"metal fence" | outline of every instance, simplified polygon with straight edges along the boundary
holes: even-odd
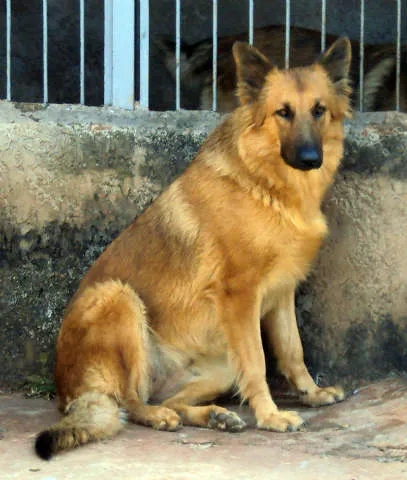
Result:
[[[140,107],[149,108],[150,35],[150,23],[149,0],[104,0],[104,69],[104,104],[130,109],[134,109],[136,82],[139,86],[138,100]],[[182,60],[181,50],[182,42],[182,29],[181,16],[183,4],[181,0],[174,0],[175,4],[174,28],[175,32],[175,110],[181,109],[182,80],[181,76]],[[49,46],[48,25],[49,19],[48,4],[49,0],[42,0],[42,102],[49,103],[49,66],[53,59],[49,57]],[[19,80],[12,77],[12,41],[13,29],[12,0],[6,0],[6,17],[5,32],[6,54],[6,100],[13,100],[13,84]],[[220,7],[217,0],[211,0],[212,6],[212,110],[216,111],[218,102],[218,15]],[[85,0],[76,0],[79,4],[79,102],[84,105],[86,92],[85,71],[85,35],[86,29]],[[395,37],[395,109],[400,110],[400,86],[402,47],[401,40],[402,0],[393,0],[396,11]],[[359,89],[358,104],[359,110],[363,111],[365,64],[365,21],[367,4],[366,0],[360,0],[358,15],[360,19],[359,60]],[[288,0],[279,0],[285,3],[285,68],[290,67],[290,54],[292,7],[296,2]],[[248,17],[247,40],[252,45],[255,39],[254,19],[255,15],[255,0],[241,0],[247,2]],[[327,31],[327,0],[320,0],[320,14],[321,50],[325,50]],[[138,78],[135,83],[135,55],[139,58]],[[137,10],[139,21],[137,26],[135,19],[135,8]]]

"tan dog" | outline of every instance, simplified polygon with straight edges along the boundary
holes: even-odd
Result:
[[[364,111],[394,110],[396,105],[396,46],[392,44],[367,45],[364,52]],[[212,110],[212,40],[205,40],[192,45],[182,44],[181,75],[183,100],[192,108],[193,98],[199,98],[199,103],[194,106],[204,110]],[[232,56],[232,46],[236,41],[248,39],[248,33],[218,38],[217,94],[217,112],[231,112],[239,103],[235,95],[236,83],[236,71]],[[290,50],[290,66],[295,67],[309,65],[321,51],[321,32],[298,27],[291,27],[290,32],[291,37]],[[283,68],[285,64],[285,26],[272,25],[254,30],[254,46],[260,50],[279,67]],[[359,67],[359,42],[352,40],[353,57],[350,78],[355,87],[354,106],[359,109],[360,88]],[[175,76],[175,45],[173,41],[161,38],[154,41],[163,54],[165,63],[169,72]],[[407,111],[407,76],[406,47],[403,45],[402,55],[400,89],[400,111]],[[329,46],[338,37],[327,34],[326,41]]]
[[[340,387],[319,388],[309,374],[303,360],[303,352],[295,318],[294,294],[297,284],[307,276],[313,258],[327,232],[326,222],[320,208],[321,200],[334,175],[343,153],[343,119],[349,112],[348,74],[351,57],[350,42],[341,38],[315,63],[308,67],[280,71],[257,50],[239,42],[233,48],[238,73],[238,94],[241,104],[209,137],[188,169],[137,219],[109,246],[90,269],[67,309],[57,343],[56,383],[64,419],[36,437],[36,452],[44,459],[58,451],[112,436],[122,428],[118,407],[127,409],[131,421],[165,430],[177,430],[182,424],[236,431],[246,426],[236,414],[209,402],[236,386],[243,400],[248,400],[260,429],[282,432],[297,429],[303,422],[296,412],[279,410],[273,401],[265,377],[265,360],[260,333],[261,324],[266,331],[281,371],[297,390],[305,404],[315,406],[330,404],[345,398]]]

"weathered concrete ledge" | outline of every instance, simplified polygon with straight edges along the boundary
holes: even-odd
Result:
[[[171,180],[186,168],[209,131],[221,120],[221,116],[208,112],[153,113],[141,111],[127,112],[110,108],[85,108],[77,106],[43,106],[0,102],[0,365],[0,385],[17,386],[29,375],[51,376],[55,340],[64,307],[86,269],[109,242],[145,208]],[[364,380],[407,369],[407,118],[404,114],[387,113],[358,116],[347,125],[346,159],[324,207],[330,220],[331,234],[319,256],[310,279],[298,291],[298,314],[308,366],[320,381],[349,380]]]

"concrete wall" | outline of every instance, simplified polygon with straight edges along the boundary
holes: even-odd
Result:
[[[0,366],[0,386],[18,386],[30,373],[49,377],[52,371],[55,341],[63,309],[85,271],[112,238],[148,205],[162,189],[188,165],[207,134],[222,118],[211,112],[162,113],[62,106],[0,103]],[[347,125],[346,159],[324,206],[330,220],[331,234],[319,256],[309,281],[300,287],[297,300],[299,322],[304,343],[307,362],[315,376],[323,380],[357,381],[407,369],[407,134],[407,115],[391,113],[360,116]]]

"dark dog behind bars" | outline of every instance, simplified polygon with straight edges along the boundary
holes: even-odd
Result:
[[[364,29],[365,33],[364,84],[365,110],[390,110],[395,108],[396,69],[397,5],[401,7],[400,43],[406,42],[406,0],[394,1],[379,0],[373,3],[365,2]],[[181,107],[190,109],[210,108],[212,63],[212,3],[199,0],[195,2],[181,2],[182,75],[181,94]],[[79,0],[48,0],[48,102],[53,103],[78,103],[80,98],[79,55]],[[15,101],[43,102],[42,0],[11,0],[11,71],[11,99]],[[171,44],[167,38],[175,39],[175,0],[150,0],[150,109],[157,110],[173,109],[175,105],[175,85],[171,63]],[[85,105],[103,105],[104,2],[100,0],[85,0]],[[218,5],[219,14],[218,29],[219,39],[218,64],[219,104],[220,110],[230,110],[222,107],[222,95],[233,96],[234,74],[229,47],[235,38],[248,39],[248,2],[225,1]],[[290,40],[290,60],[293,64],[305,61],[306,52],[318,51],[321,26],[321,0],[291,0],[290,21],[292,26],[311,28],[315,32],[305,36],[300,28],[292,28]],[[254,40],[261,48],[268,43],[267,53],[280,64],[284,58],[286,2],[256,0],[254,12],[254,26],[261,29],[254,32]],[[356,0],[326,1],[326,32],[335,36],[346,33],[353,39],[353,54],[356,59],[353,65],[353,78],[357,93],[359,82],[360,1]],[[6,1],[0,10],[0,31],[2,48],[0,52],[0,98],[6,98]],[[407,60],[406,49],[402,46],[400,70],[400,109],[406,111]],[[279,24],[284,26],[274,29],[269,41],[265,37],[266,25]],[[138,73],[136,69],[136,96],[138,96]],[[138,61],[138,49],[136,44],[136,68]],[[360,99],[356,96],[354,102],[357,107]],[[137,18],[138,1],[134,12]],[[197,51],[204,55],[197,59]],[[166,55],[161,55],[164,44]],[[333,39],[327,36],[327,44]],[[225,90],[225,82],[229,85]]]

